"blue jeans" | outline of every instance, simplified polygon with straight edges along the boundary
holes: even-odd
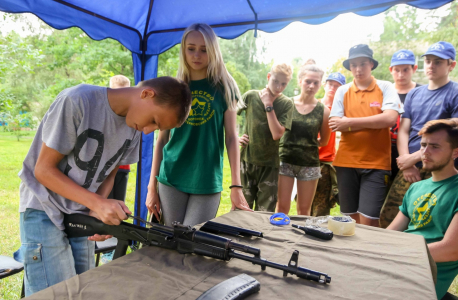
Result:
[[[44,211],[32,209],[26,209],[26,211],[20,214],[20,224],[21,246],[19,250],[14,253],[14,258],[18,261],[24,263],[24,272],[25,296],[29,296],[41,290],[89,270],[95,266],[94,251],[96,242],[90,241],[86,237],[72,238],[68,238],[65,232],[58,229],[52,222]]]

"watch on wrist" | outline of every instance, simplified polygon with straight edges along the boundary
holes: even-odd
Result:
[[[270,112],[274,110],[273,106],[266,106],[265,109],[266,112]]]

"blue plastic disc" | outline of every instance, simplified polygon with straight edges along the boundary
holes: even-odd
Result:
[[[289,216],[283,213],[274,213],[270,218],[270,223],[274,225],[286,225],[290,224],[290,220]]]

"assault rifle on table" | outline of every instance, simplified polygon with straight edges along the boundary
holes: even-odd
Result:
[[[283,276],[287,276],[288,272],[299,277],[321,283],[330,283],[331,277],[323,273],[298,266],[299,251],[295,250],[287,266],[269,261],[260,257],[260,249],[234,242],[230,239],[220,236],[196,230],[196,229],[176,223],[171,227],[161,225],[147,222],[152,227],[146,228],[128,223],[122,221],[120,225],[108,225],[93,217],[81,214],[65,215],[64,217],[65,231],[69,237],[76,237],[91,236],[95,234],[106,235],[112,235],[118,239],[118,243],[113,258],[115,259],[126,254],[128,246],[132,241],[136,241],[148,246],[155,246],[175,250],[182,254],[188,254],[192,253],[227,261],[233,258],[239,259],[251,262],[256,265],[260,265],[263,271],[268,267],[283,270]],[[239,252],[247,253],[252,255],[246,255]]]

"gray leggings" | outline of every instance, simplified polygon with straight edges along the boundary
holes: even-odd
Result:
[[[197,224],[205,222],[215,217],[220,203],[221,193],[207,194],[190,194],[182,192],[173,187],[158,183],[158,192],[161,202],[162,217],[166,226],[171,226],[174,221],[177,221],[184,225],[188,225],[193,226]]]

